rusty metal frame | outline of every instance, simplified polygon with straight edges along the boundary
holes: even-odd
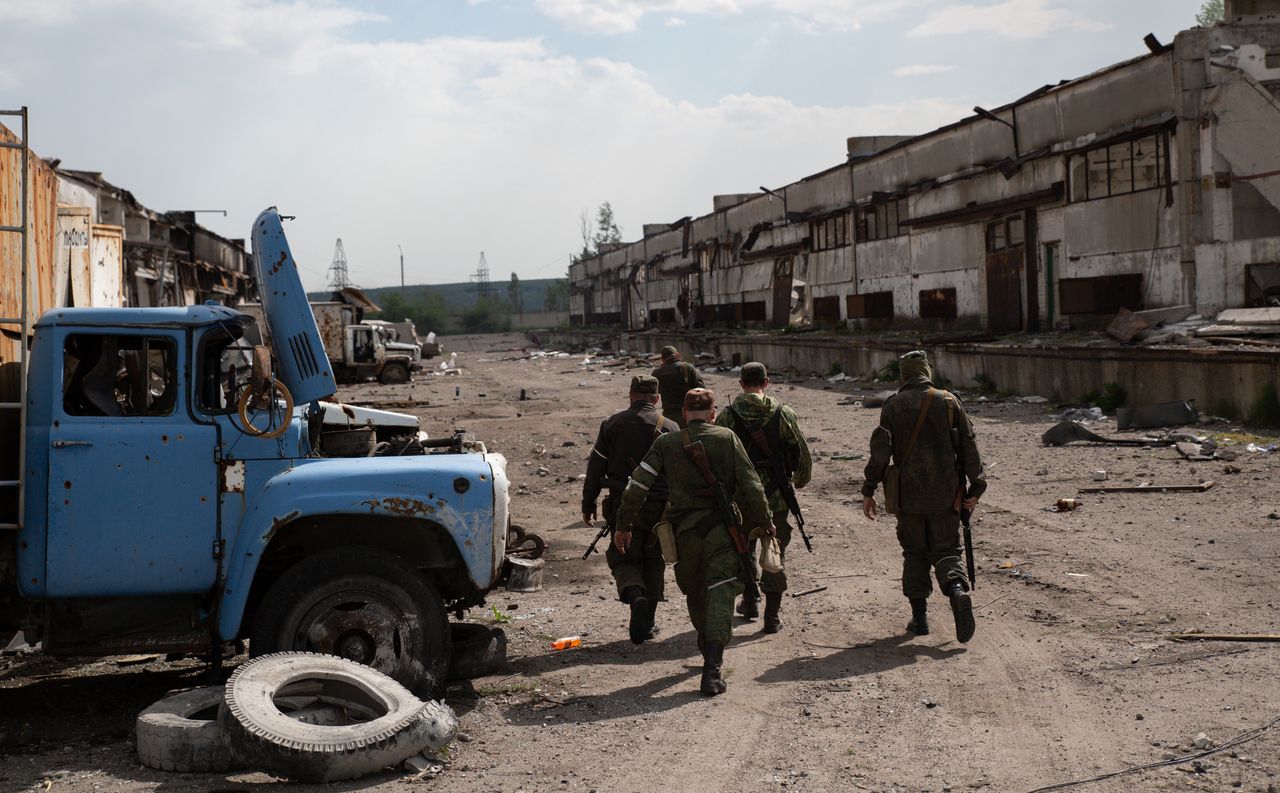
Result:
[[[30,325],[29,310],[29,212],[28,208],[30,155],[28,108],[24,106],[17,110],[0,110],[0,116],[19,117],[21,122],[21,138],[20,142],[0,141],[0,149],[17,149],[21,151],[20,219],[18,226],[0,226],[0,233],[20,233],[20,280],[20,316],[16,318],[0,318],[0,324],[17,324],[20,328],[19,350],[20,378],[19,398],[16,403],[0,403],[0,410],[17,410],[19,414],[19,453],[17,479],[0,481],[0,487],[13,487],[18,489],[17,512],[14,523],[0,523],[0,529],[21,529],[25,507],[25,497],[22,473],[26,465],[25,403]]]

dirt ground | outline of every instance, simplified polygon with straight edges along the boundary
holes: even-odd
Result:
[[[978,634],[969,645],[957,645],[945,601],[932,600],[933,634],[917,638],[903,634],[909,610],[899,590],[900,556],[889,517],[870,523],[859,514],[863,459],[834,459],[864,453],[879,411],[839,403],[864,392],[855,382],[833,386],[808,375],[781,378],[771,392],[795,408],[814,452],[815,479],[801,494],[816,553],[793,544],[788,560],[792,591],[826,590],[784,602],[784,632],[765,637],[756,623],[740,623],[726,657],[730,691],[710,701],[697,694],[699,658],[671,573],[657,641],[633,647],[602,555],[579,559],[595,532],[579,521],[580,480],[599,420],[626,405],[628,372],[566,358],[520,359],[517,336],[444,340],[460,356],[461,376],[423,376],[407,386],[345,388],[343,399],[418,413],[432,435],[463,427],[508,457],[514,520],[548,541],[545,589],[537,594],[493,593],[490,609],[470,611],[471,621],[504,620],[511,660],[503,673],[450,689],[447,702],[459,712],[466,738],[452,746],[447,771],[432,781],[391,773],[325,790],[574,791],[833,791],[838,790],[1021,791],[1188,755],[1199,732],[1217,745],[1277,718],[1279,648],[1273,643],[1173,642],[1172,633],[1191,630],[1248,633],[1280,631],[1275,565],[1280,556],[1280,455],[1242,451],[1248,438],[1235,434],[1239,473],[1226,473],[1224,462],[1189,463],[1170,448],[1043,448],[1038,437],[1053,424],[1050,406],[966,396],[989,472],[990,488],[975,519]],[[200,664],[111,659],[64,663],[36,656],[0,658],[0,790],[258,791],[287,785],[264,775],[187,776],[145,770],[135,759],[129,735],[136,712],[168,690],[197,684]],[[1088,790],[1275,790],[1280,763],[1280,728],[1211,756],[1092,784]],[[1077,495],[1099,469],[1109,471],[1112,484],[1217,482],[1205,493]],[[722,397],[737,392],[731,374],[703,375]],[[1082,508],[1061,514],[1045,510],[1061,497],[1080,497]],[[553,653],[550,639],[581,635],[581,649]],[[1205,433],[1239,433],[1239,428],[1219,425],[1191,429]],[[1105,435],[1115,429],[1110,420],[1090,426]]]

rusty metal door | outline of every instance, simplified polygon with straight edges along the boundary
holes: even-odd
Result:
[[[990,331],[997,333],[1017,332],[1023,329],[1021,288],[1023,259],[1023,251],[1021,245],[988,254],[986,264],[988,325]]]
[[[791,296],[793,284],[793,260],[789,257],[777,260],[774,267],[772,313],[769,319],[769,327],[776,328],[784,328],[789,325],[792,300]]]

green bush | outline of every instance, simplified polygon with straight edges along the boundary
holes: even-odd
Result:
[[[1220,398],[1211,403],[1208,411],[1211,416],[1219,417],[1228,419],[1232,421],[1239,421],[1243,415],[1238,405],[1233,401],[1224,398]]]
[[[974,381],[975,389],[981,394],[991,394],[996,393],[997,389],[996,383],[987,374],[979,372],[974,377]]]
[[[841,364],[837,362],[831,363],[826,375],[828,377],[832,377],[844,373]]]
[[[895,382],[901,380],[900,362],[896,357],[884,367],[880,371],[875,380],[879,382]]]

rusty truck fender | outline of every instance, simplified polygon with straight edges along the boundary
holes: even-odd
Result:
[[[227,533],[229,546],[218,612],[218,633],[225,641],[240,635],[248,597],[262,557],[279,528],[309,516],[356,515],[424,519],[445,528],[454,541],[472,584],[486,592],[498,577],[504,559],[508,508],[508,484],[503,457],[495,454],[443,454],[391,457],[306,460],[269,478],[255,493],[246,493],[247,509],[237,531]]]

